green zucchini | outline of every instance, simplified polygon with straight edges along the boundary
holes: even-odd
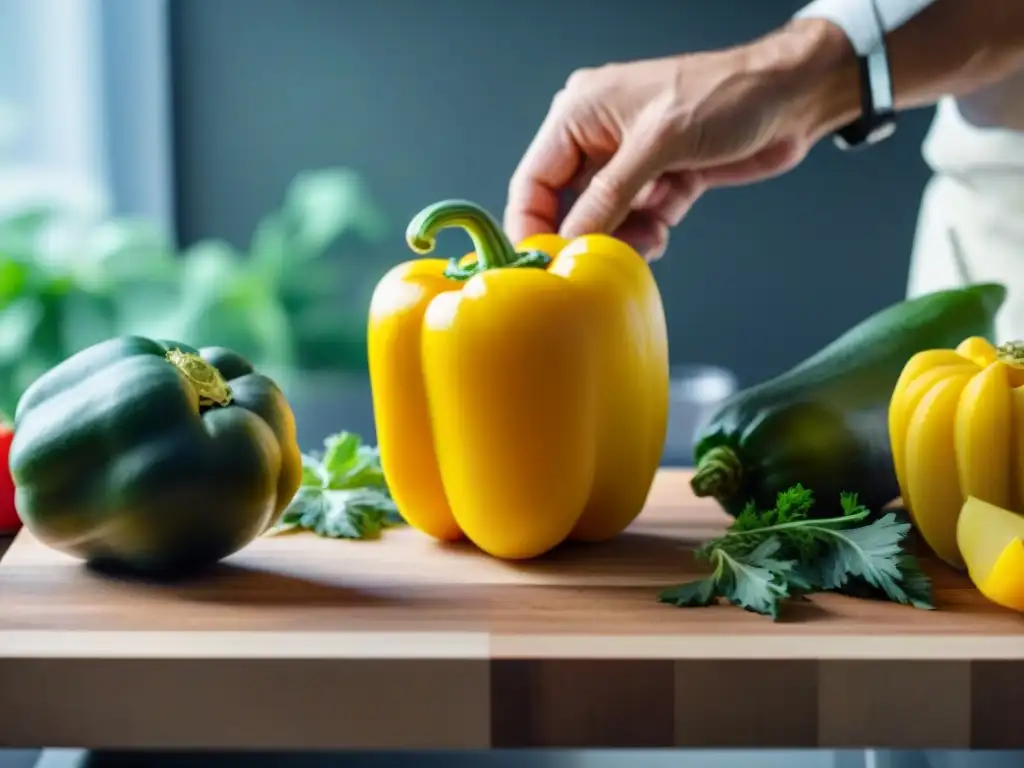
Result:
[[[994,321],[1007,296],[1004,285],[984,282],[957,289],[939,291],[896,303],[868,317],[815,354],[775,378],[742,391],[727,400],[699,432],[695,446],[692,488],[697,497],[713,497],[734,518],[751,501],[765,509],[774,505],[777,494],[798,483],[813,491],[817,502],[815,515],[828,516],[838,513],[840,493],[855,492],[863,505],[875,511],[900,496],[888,434],[888,406],[896,381],[909,358],[922,350],[954,348],[967,337],[980,336],[994,342]]]

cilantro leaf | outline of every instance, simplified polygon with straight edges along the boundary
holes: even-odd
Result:
[[[772,538],[765,541],[749,554],[743,557],[731,557],[725,549],[718,550],[720,558],[729,565],[722,571],[728,578],[719,580],[720,584],[725,583],[729,587],[723,595],[729,602],[746,610],[778,619],[782,601],[789,596],[787,575],[797,563],[793,561],[776,559],[774,555],[779,551],[781,546],[778,539]]]
[[[716,604],[719,595],[716,578],[712,576],[707,578],[688,582],[662,591],[658,598],[659,602],[667,603],[682,607],[705,607]]]
[[[758,510],[754,502],[749,502],[730,528],[733,532],[755,530],[806,519],[814,504],[813,493],[798,483],[789,489],[778,494],[775,507],[768,510]]]
[[[914,557],[903,553],[897,560],[901,575],[898,584],[905,598],[895,600],[922,610],[934,610],[930,578],[925,575]],[[839,591],[843,594],[867,599],[884,600],[894,600],[884,590],[859,577],[850,579]]]
[[[778,494],[774,508],[762,511],[751,501],[722,536],[708,541],[694,555],[715,565],[711,576],[663,591],[658,600],[681,607],[714,605],[720,598],[744,609],[777,619],[786,599],[804,599],[813,592],[830,591],[855,596],[881,598],[923,609],[932,609],[930,581],[913,558],[902,550],[903,543],[911,524],[890,512],[868,523],[870,511],[859,503],[857,494],[845,493],[840,496],[842,515],[824,520],[809,517],[814,505],[813,493],[799,484]]]
[[[849,529],[812,528],[815,534],[823,539],[831,539],[830,544],[814,567],[820,587],[825,590],[839,590],[853,577],[860,577],[869,584],[882,590],[894,600],[904,594],[897,584],[901,575],[896,557],[902,553],[901,541],[909,529],[909,524],[895,523],[895,516],[890,513],[867,525]]]
[[[751,552],[743,555],[732,555],[724,548],[715,549],[710,557],[716,566],[713,574],[709,577],[665,590],[659,596],[659,601],[682,607],[713,605],[721,598],[746,610],[778,619],[782,601],[789,597],[788,575],[796,565],[795,561],[778,559],[776,555],[781,550],[781,543],[776,537],[767,539]]]
[[[376,447],[363,445],[360,436],[349,432],[342,432],[326,439],[322,467],[327,479],[329,488],[340,489],[367,487],[387,488],[379,458],[379,453]]]
[[[930,579],[922,570],[918,561],[913,556],[904,553],[899,556],[898,560],[901,576],[899,583],[909,600],[909,604],[916,608],[926,610],[934,610],[933,596]]]
[[[316,458],[304,454],[301,456],[302,462],[302,478],[299,486],[311,486],[318,487],[322,485],[326,479],[321,468],[320,463]]]
[[[275,525],[267,533],[276,534],[300,530],[309,530],[321,536],[332,538],[363,539],[378,538],[384,529],[402,524],[402,519],[388,489],[376,448],[364,445],[359,435],[349,432],[342,432],[325,439],[323,456],[303,454],[302,459],[302,479],[298,491]]]
[[[328,437],[324,440],[324,452],[321,464],[329,476],[337,473],[344,473],[355,460],[358,450],[362,443],[361,438],[354,433],[344,431]]]
[[[301,487],[295,498],[283,515],[279,526],[309,530],[321,536],[333,538],[364,539],[378,538],[385,527],[395,524],[399,516],[392,500],[375,489],[336,490]]]

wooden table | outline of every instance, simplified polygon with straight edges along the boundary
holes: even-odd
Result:
[[[732,607],[679,609],[656,603],[656,593],[699,572],[685,546],[721,531],[727,520],[715,506],[691,497],[684,470],[662,472],[645,511],[628,533],[608,545],[567,547],[542,560],[518,565],[494,561],[466,546],[441,546],[411,529],[391,530],[379,542],[332,541],[304,534],[259,540],[200,582],[172,585],[142,584],[99,576],[21,533],[0,564],[0,746],[34,745],[91,747],[304,748],[667,747],[839,747],[1022,748],[1024,739],[1018,716],[1024,677],[1024,618],[986,603],[963,576],[930,562],[939,610],[933,612],[836,596],[817,597],[779,624]]]

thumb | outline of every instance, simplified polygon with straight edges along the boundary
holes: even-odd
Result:
[[[652,143],[635,139],[626,139],[605,166],[595,174],[580,194],[563,221],[560,233],[563,237],[571,238],[587,234],[608,234],[618,228],[629,214],[632,203],[646,183],[659,174],[659,159]]]

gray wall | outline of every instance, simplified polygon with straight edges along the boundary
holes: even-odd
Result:
[[[556,91],[575,67],[737,43],[768,31],[802,4],[784,0],[430,0],[174,0],[171,5],[174,52],[179,233],[184,242],[215,234],[243,244],[260,215],[277,203],[288,180],[301,168],[346,164],[363,172],[394,222],[394,232],[371,273],[410,256],[402,240],[405,223],[420,207],[443,197],[469,197],[500,213],[508,177]],[[714,192],[701,200],[675,236],[667,258],[656,266],[669,316],[673,362],[711,362],[731,367],[745,384],[776,373],[809,354],[870,312],[902,297],[919,196],[926,174],[919,145],[931,113],[905,115],[896,137],[875,150],[850,157],[823,143],[800,169],[779,180],[747,188]],[[468,243],[452,232],[441,247],[463,253]]]

